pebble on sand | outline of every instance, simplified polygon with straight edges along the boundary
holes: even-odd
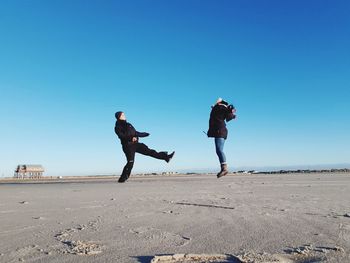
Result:
[[[43,220],[45,218],[40,216],[38,217],[33,217],[33,219],[39,220]]]

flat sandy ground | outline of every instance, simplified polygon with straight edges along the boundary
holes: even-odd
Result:
[[[350,262],[350,174],[295,174],[291,175],[241,175],[227,176],[217,180],[215,176],[204,175],[167,177],[131,177],[127,183],[119,184],[115,181],[42,184],[0,184],[0,262],[149,262],[156,255],[162,255],[187,253],[202,254],[225,254],[238,255],[247,262],[268,262],[264,260],[277,254],[293,262]]]

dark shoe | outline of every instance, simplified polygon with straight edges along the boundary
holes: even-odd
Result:
[[[127,181],[128,177],[122,176],[121,175],[118,181],[119,183],[123,183]]]
[[[227,164],[221,164],[221,171],[217,174],[217,178],[219,178],[228,174],[228,171]]]
[[[167,156],[166,162],[169,163],[170,161],[173,157],[175,153],[175,151],[172,152],[172,153]]]

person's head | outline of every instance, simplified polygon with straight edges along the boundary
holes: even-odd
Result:
[[[216,101],[215,105],[221,105],[219,104],[226,105],[227,107],[228,103],[229,102],[227,102],[221,98],[219,97]]]
[[[115,116],[117,120],[126,120],[126,117],[124,112],[120,111],[119,111],[115,113]]]

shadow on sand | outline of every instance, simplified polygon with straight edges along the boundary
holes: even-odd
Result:
[[[150,263],[153,258],[153,256],[134,256],[131,258],[137,259],[139,263]]]

